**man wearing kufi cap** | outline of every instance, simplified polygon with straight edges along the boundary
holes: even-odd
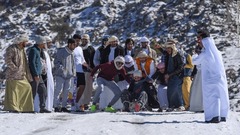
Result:
[[[33,80],[31,83],[33,94],[33,96],[34,100],[37,92],[39,96],[40,105],[39,103],[40,111],[40,113],[49,113],[52,111],[48,111],[45,107],[46,107],[46,100],[47,90],[44,82],[42,76],[42,74],[46,74],[46,69],[47,71],[45,57],[42,52],[44,48],[46,45],[46,41],[45,37],[41,36],[36,36],[35,41],[35,45],[32,47],[30,49],[28,58],[29,62],[30,71],[32,75],[33,79]],[[38,113],[38,110],[34,110],[37,111]]]
[[[14,39],[14,41],[13,45],[11,45],[6,49],[5,58],[5,62],[7,66],[6,73],[6,86],[4,104],[4,109],[5,111],[14,112],[33,112],[33,104],[32,89],[30,83],[28,83],[32,81],[32,78],[28,64],[26,53],[24,49],[27,45],[28,40],[29,40],[27,35],[23,34],[18,36]]]
[[[52,40],[49,36],[45,36],[46,43],[43,50],[42,51],[42,55],[44,56],[46,63],[46,74],[42,74],[42,77],[44,81],[45,85],[47,89],[46,105],[46,109],[49,111],[52,111],[53,110],[53,106],[54,90],[54,80],[52,72],[53,64],[53,60],[52,62],[51,57],[48,52],[48,47],[49,49],[52,45]]]
[[[83,55],[86,63],[88,66],[83,66],[83,68],[85,79],[85,89],[82,91],[80,92],[79,90],[77,98],[81,99],[80,100],[79,102],[80,106],[80,111],[83,111],[88,108],[89,102],[90,104],[93,88],[93,83],[91,79],[88,78],[90,78],[90,74],[91,70],[95,67],[93,61],[95,53],[95,50],[93,46],[91,46],[90,41],[90,36],[87,34],[83,34],[81,37],[81,46],[83,51]]]

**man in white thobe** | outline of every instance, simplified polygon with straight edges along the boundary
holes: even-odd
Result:
[[[202,81],[203,99],[204,109],[205,121],[208,123],[218,123],[224,121],[226,121],[226,117],[228,116],[229,106],[229,100],[227,83],[225,71],[223,63],[221,54],[215,45],[214,40],[210,37],[208,32],[206,31],[199,31],[198,34],[198,42],[200,42],[200,46],[202,47],[202,51],[197,57],[193,59],[193,64],[197,65],[201,64],[202,77]]]

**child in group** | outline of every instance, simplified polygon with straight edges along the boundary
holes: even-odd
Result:
[[[168,105],[167,90],[167,83],[164,77],[165,73],[166,75],[165,65],[164,63],[160,63],[157,65],[157,69],[156,71],[153,75],[152,78],[153,80],[157,79],[158,89],[157,95],[160,106],[161,109],[163,110],[167,109],[169,104]]]
[[[133,71],[133,78],[128,89],[124,90],[121,97],[124,107],[124,111],[128,112],[133,111],[137,112],[145,108],[146,104],[147,106],[148,97],[147,93],[144,90],[144,85],[146,82],[152,80],[149,78],[142,79],[142,72],[139,70],[135,70],[137,71]]]

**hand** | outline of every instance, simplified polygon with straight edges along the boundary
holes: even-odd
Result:
[[[165,82],[168,82],[169,78],[169,75],[167,74],[163,77],[165,78]]]

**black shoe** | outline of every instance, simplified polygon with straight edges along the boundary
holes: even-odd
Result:
[[[54,108],[54,112],[62,112],[61,109],[62,108],[56,107]]]
[[[168,108],[167,107],[166,112],[171,112],[175,110],[172,108]]]
[[[88,104],[84,104],[84,110],[88,110],[89,108]]]
[[[51,113],[51,111],[48,111],[48,110],[44,108],[45,109],[40,109],[40,113]]]
[[[221,121],[220,119],[221,122],[226,122],[226,117],[221,117]]]
[[[218,115],[217,117],[213,117],[210,121],[204,121],[207,123],[219,123],[220,121]]]
[[[61,110],[62,112],[66,112],[70,113],[71,111],[64,107],[62,107]]]

